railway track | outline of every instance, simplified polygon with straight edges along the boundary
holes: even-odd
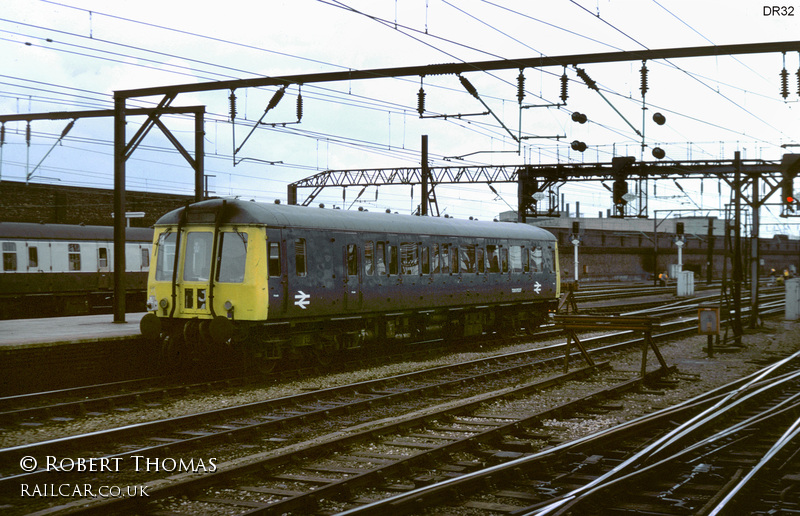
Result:
[[[403,382],[413,381],[409,386],[388,385],[399,380],[383,379],[342,388],[328,389],[283,399],[158,422],[148,423],[71,438],[0,450],[0,468],[7,476],[0,480],[0,488],[12,497],[20,484],[34,485],[45,481],[53,471],[40,470],[21,475],[13,475],[22,457],[59,456],[66,448],[73,455],[120,460],[133,456],[146,457],[174,456],[178,454],[195,453],[199,449],[214,450],[204,454],[208,457],[218,454],[226,458],[226,464],[240,459],[232,449],[241,449],[240,442],[260,442],[261,455],[287,446],[289,450],[282,460],[286,460],[302,448],[301,441],[316,432],[326,436],[325,429],[355,427],[364,422],[391,416],[386,407],[401,415],[414,410],[414,406],[440,405],[471,395],[479,396],[493,385],[505,386],[530,380],[531,376],[542,377],[542,371],[563,363],[563,343],[552,348],[516,354],[512,357],[491,359],[499,363],[493,371],[484,371],[478,375],[473,370],[480,367],[477,361],[454,368],[441,368],[435,372],[439,380],[424,379],[432,373],[425,372],[403,375]],[[635,339],[594,350],[597,354],[617,351],[625,346],[639,348],[641,343]],[[120,474],[122,483],[127,478],[139,482],[152,479],[139,472]],[[596,347],[604,339],[626,337],[624,331],[617,334],[584,341],[587,346]],[[535,362],[531,356],[551,352],[552,357]],[[513,424],[497,431],[499,435],[511,432],[519,426]],[[217,472],[195,481],[221,478]],[[675,329],[673,335],[690,331],[683,322],[684,329]],[[639,382],[627,378],[621,384],[632,385]],[[411,408],[396,400],[413,400]],[[191,490],[196,488],[186,485],[170,489]],[[322,446],[329,449],[333,444],[326,442]],[[681,323],[671,323],[669,327],[676,328]],[[370,414],[366,410],[378,410],[378,414]],[[469,467],[456,464],[450,468]],[[517,377],[509,376],[515,369]],[[453,416],[439,415],[447,420]],[[525,444],[519,444],[517,450],[524,448]],[[109,451],[109,442],[115,443]]]
[[[155,458],[182,454],[191,458],[200,448],[204,457],[219,456],[225,460],[226,470],[233,464],[248,462],[236,474],[245,474],[248,467],[263,469],[265,465],[249,466],[255,459],[242,457],[242,442],[259,442],[260,454],[281,454],[275,450],[289,450],[282,460],[293,460],[298,450],[307,452],[302,443],[311,435],[327,436],[326,428],[356,428],[366,422],[392,416],[392,411],[404,414],[415,409],[401,404],[398,400],[412,400],[421,406],[456,403],[467,395],[486,396],[487,388],[491,393],[492,382],[504,386],[515,383],[526,383],[528,389],[554,388],[530,382],[531,376],[541,377],[543,372],[550,375],[555,364],[561,365],[564,344],[560,344],[502,360],[522,362],[515,365],[507,363],[495,366],[501,371],[482,371],[482,379],[473,370],[483,368],[476,362],[462,366],[461,371],[439,369],[440,380],[425,379],[422,373],[404,375],[404,381],[414,378],[411,384],[404,387],[396,385],[387,386],[387,379],[358,385],[348,393],[345,389],[337,393],[327,389],[245,407],[239,407],[152,423],[144,423],[126,428],[0,450],[0,472],[6,476],[0,479],[0,489],[8,494],[3,496],[13,508],[14,490],[21,484],[38,485],[51,479],[52,471],[35,471],[22,475],[18,475],[21,457],[78,456],[121,460],[136,455]],[[457,461],[443,465],[446,474],[458,475],[480,466],[482,462],[508,458],[507,453],[527,453],[525,439],[514,444],[503,436],[516,434],[522,423],[499,420],[494,422],[497,428],[476,439],[477,443],[500,442],[512,449],[499,448],[490,458]],[[170,495],[170,490],[177,492],[195,492],[203,482],[226,482],[216,469],[213,475],[201,475],[198,486],[171,482],[156,491],[159,498]],[[603,339],[626,339],[625,331],[612,336],[583,340],[587,347],[599,348],[594,353],[614,352],[627,346],[640,347],[640,343],[633,341],[603,346]],[[138,472],[119,471],[112,479],[119,482],[148,482],[158,488],[165,474],[145,476]],[[377,476],[391,476],[393,467],[401,471],[409,468],[409,462],[400,461],[394,466],[375,457],[365,462],[361,456],[360,461],[379,466]],[[319,496],[287,488],[296,507],[317,507]],[[415,485],[440,480],[435,475],[413,474],[396,489],[407,489]],[[676,336],[694,331],[694,319],[665,324],[664,329],[673,330]],[[416,423],[421,425],[411,440],[420,439],[431,419],[427,416]],[[360,483],[353,481],[341,483],[339,479],[334,478],[332,493],[344,486],[349,490]],[[348,471],[329,472],[345,477],[353,476],[359,468],[351,464]],[[438,414],[446,426],[459,415]],[[494,392],[498,398],[520,396],[509,392]],[[469,448],[475,445],[451,443],[451,449]],[[505,375],[516,368],[523,379]],[[611,386],[604,386],[591,395],[594,399]],[[332,449],[332,442],[326,442],[321,445],[322,450]],[[400,422],[398,428],[408,428],[414,422]],[[375,430],[365,431],[367,436],[384,434]],[[321,485],[312,483],[317,494]],[[320,474],[316,480],[331,479]],[[540,358],[545,353],[551,353],[551,358]],[[488,431],[487,425],[473,425]],[[619,384],[628,384],[632,379],[625,379]],[[431,448],[429,441],[423,449]],[[462,434],[477,433],[465,430]],[[431,459],[419,458],[422,463]],[[233,483],[240,483],[234,475]],[[606,409],[593,407],[594,411]]]
[[[397,514],[416,514],[419,507],[441,512],[457,513],[458,509],[481,508],[509,514],[531,516],[574,514],[647,514],[660,515],[773,514],[796,513],[800,499],[797,488],[798,436],[800,424],[800,373],[796,372],[800,354],[796,354],[745,379],[681,404],[572,442],[393,497],[344,511],[342,515]]]
[[[192,376],[182,376],[178,378],[164,376],[109,383],[4,397],[0,398],[0,424],[12,427],[16,425],[41,426],[50,423],[61,423],[88,416],[100,416],[108,413],[129,411],[142,406],[156,406],[163,401],[185,393],[212,392],[235,388],[243,388],[291,376],[300,377],[319,373],[316,369],[305,365],[294,368],[280,369],[268,375],[242,376],[240,371],[214,371],[211,378],[192,380]],[[666,302],[660,301],[644,306],[640,303],[616,306],[612,311],[629,315],[644,313],[651,315],[675,316],[694,313],[698,303],[718,301],[718,295],[707,294],[696,298]],[[435,347],[424,350],[406,350],[388,357],[373,357],[355,356],[341,363],[329,366],[326,371],[345,371],[349,368],[373,364],[378,365],[383,360],[414,360],[447,349],[435,341],[427,343]],[[535,334],[538,339],[545,339],[558,335],[558,330],[546,325]],[[761,296],[762,303],[772,303],[782,298],[782,293],[766,293]],[[473,342],[474,347],[489,342]]]

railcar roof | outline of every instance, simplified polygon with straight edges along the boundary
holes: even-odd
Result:
[[[436,217],[420,217],[407,215],[317,208],[289,205],[281,205],[238,200],[225,200],[225,208],[221,224],[264,225],[277,228],[308,228],[330,231],[401,233],[496,238],[555,240],[554,234],[532,225],[503,222],[489,222]],[[223,203],[223,199],[213,199],[189,205],[188,223],[199,222],[214,224],[213,214]],[[177,225],[184,207],[166,214],[157,221],[156,226]]]
[[[60,224],[23,223],[15,222],[0,222],[0,239],[50,240],[91,241],[114,241],[114,231],[112,226],[93,226]],[[126,240],[130,242],[137,241],[152,242],[153,232],[152,228],[126,228]]]

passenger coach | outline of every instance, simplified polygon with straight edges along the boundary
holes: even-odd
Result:
[[[58,224],[0,222],[0,245],[2,249],[2,270],[0,274],[0,319],[89,314],[111,309],[113,292],[113,227]],[[150,228],[126,228],[126,260],[127,308],[141,312],[145,307],[145,294],[153,234]]]
[[[148,314],[141,321],[143,335],[161,339],[168,361],[209,352],[224,343],[235,345],[268,371],[281,357],[309,354],[326,363],[336,351],[397,342],[413,342],[442,336],[452,339],[496,331],[509,332],[537,327],[557,305],[559,281],[556,239],[550,232],[528,225],[336,210],[217,199],[197,203],[166,214],[155,225],[153,260],[148,282]]]

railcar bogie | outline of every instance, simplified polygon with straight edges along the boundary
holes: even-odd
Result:
[[[458,340],[494,332],[503,333],[538,326],[554,308],[560,291],[556,243],[551,233],[528,225],[326,210],[215,199],[191,205],[163,216],[154,227],[153,264],[148,281],[149,313],[142,320],[142,333],[152,338],[169,338],[169,347],[174,348],[176,339],[232,346],[245,353],[262,370],[271,370],[279,361],[294,358],[327,364],[342,352],[371,349],[430,339]]]

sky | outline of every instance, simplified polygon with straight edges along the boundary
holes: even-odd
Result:
[[[288,87],[278,106],[264,113],[277,88],[236,89],[236,116],[231,120],[231,90],[180,94],[172,106],[205,105],[205,166],[210,194],[286,203],[286,185],[326,170],[419,167],[422,135],[428,135],[430,166],[547,164],[608,162],[617,155],[652,161],[651,148],[662,147],[668,160],[733,159],[735,150],[745,159],[778,160],[800,142],[798,108],[800,56],[781,53],[647,61],[648,90],[642,100],[640,61],[581,66],[601,88],[602,96],[586,87],[572,67],[526,68],[523,105],[539,106],[519,110],[517,70],[464,73],[493,115],[451,75],[322,83]],[[93,0],[0,0],[0,114],[112,109],[114,91],[257,77],[575,54],[799,40],[800,4],[766,17],[763,4],[747,0],[562,0],[552,1],[472,0],[230,0],[224,3]],[[78,119],[62,139],[68,120],[33,122],[28,145],[25,122],[7,122],[0,152],[0,180],[111,188],[113,184],[113,119]],[[193,194],[193,171],[160,131],[152,130],[126,163],[128,190]],[[673,210],[684,215],[718,215],[732,199],[726,184],[712,178],[650,183],[649,210]],[[516,185],[437,187],[439,211],[456,217],[489,220],[516,207]],[[313,204],[412,213],[420,203],[420,187],[326,188]],[[580,202],[582,216],[596,216],[612,207],[610,193],[598,182],[561,185],[559,192],[573,209]],[[762,208],[762,234],[800,235],[796,218],[779,218],[777,205]],[[193,152],[193,119],[166,115],[163,121],[189,151]],[[128,107],[153,107],[159,97],[129,99]],[[129,139],[144,119],[129,116],[126,129]],[[780,71],[788,70],[788,97],[781,97]],[[567,103],[561,106],[561,75],[569,78]],[[425,118],[417,113],[419,88],[425,91]],[[657,126],[650,118],[656,111],[666,115],[666,124]],[[588,144],[583,154],[569,148],[574,139]],[[572,112],[586,113],[587,124],[572,122]],[[297,119],[298,96],[302,96],[302,119]],[[312,192],[299,189],[300,202]]]

